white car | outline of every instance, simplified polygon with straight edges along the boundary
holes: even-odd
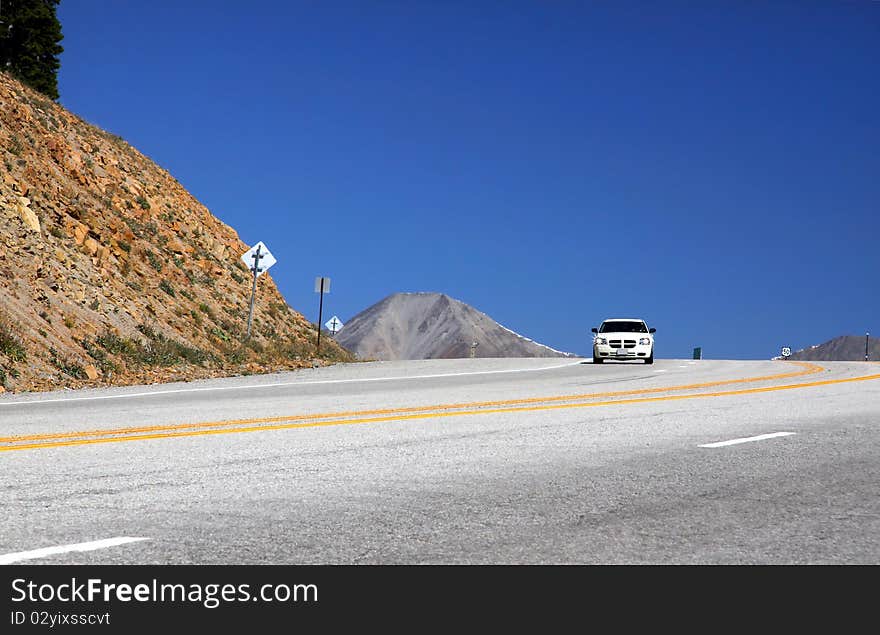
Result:
[[[655,328],[649,328],[644,320],[631,318],[614,318],[604,320],[600,327],[591,329],[594,334],[593,345],[593,364],[601,364],[607,359],[621,360],[634,359],[644,359],[646,364],[653,364],[654,358],[654,338]]]

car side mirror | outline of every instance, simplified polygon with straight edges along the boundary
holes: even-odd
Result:
[[[591,330],[592,333],[598,333],[598,329],[595,327],[594,326]]]
[[[656,332],[656,328],[649,328],[649,333],[653,333],[652,334]]]

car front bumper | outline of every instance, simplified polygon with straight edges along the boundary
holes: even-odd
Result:
[[[609,345],[594,344],[593,349],[593,356],[598,358],[609,359],[642,359],[652,356],[652,345],[640,345],[638,344],[631,348],[615,348]]]

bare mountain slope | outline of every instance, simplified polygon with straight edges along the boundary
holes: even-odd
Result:
[[[822,344],[794,352],[789,359],[807,361],[860,361],[865,359],[866,336],[847,335],[834,338]],[[868,338],[868,354],[869,360],[876,361],[880,360],[880,338]]]
[[[503,327],[483,313],[447,295],[436,293],[397,293],[386,298],[350,319],[336,338],[338,343],[362,359],[394,360],[399,359],[461,358],[470,356],[472,342],[478,342],[474,357],[562,357],[571,355],[537,343]]]
[[[233,229],[217,219],[164,170],[116,136],[88,124],[55,103],[0,72],[0,390],[38,390],[89,385],[138,383],[294,368],[312,364],[314,332],[305,318],[288,306],[268,274],[260,276],[252,339],[243,344],[251,285],[250,273],[238,258],[248,249]],[[333,359],[351,359],[331,341],[321,354]]]

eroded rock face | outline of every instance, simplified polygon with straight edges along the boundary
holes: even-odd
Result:
[[[268,274],[260,277],[251,339],[244,343],[251,278],[238,257],[248,249],[234,230],[216,218],[164,170],[116,136],[90,125],[51,101],[0,72],[0,358],[0,385],[13,391],[162,381],[313,366],[315,331],[302,315],[288,306]],[[351,359],[335,342],[322,343],[322,354],[332,359]]]

